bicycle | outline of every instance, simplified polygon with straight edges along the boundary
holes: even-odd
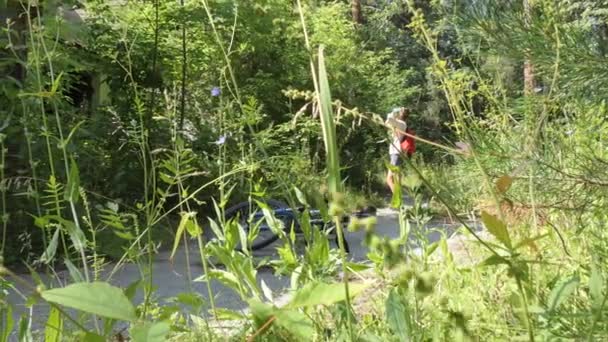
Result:
[[[243,228],[249,237],[250,229],[259,229],[257,236],[251,243],[250,247],[253,251],[261,249],[275,242],[280,237],[272,229],[263,212],[256,203],[248,201],[243,201],[225,210],[224,217],[225,221],[236,220]],[[295,208],[295,211],[285,203],[274,199],[265,200],[266,205],[270,208],[275,218],[282,222],[282,228],[289,231],[293,225],[296,233],[302,233],[297,213],[302,214],[306,208],[302,207]],[[331,220],[324,220],[320,210],[316,209],[308,209],[310,227],[327,231],[335,228],[335,223]],[[361,218],[375,215],[375,208],[367,208],[356,212],[352,215]],[[341,221],[345,227],[350,220],[350,216],[342,216]],[[349,247],[345,238],[344,241],[345,250],[349,253]],[[338,245],[338,234],[335,234],[335,241]]]

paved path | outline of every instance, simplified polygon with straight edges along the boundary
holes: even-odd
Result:
[[[183,292],[196,291],[207,299],[207,291],[205,283],[200,282],[192,283],[187,280],[187,265],[194,278],[203,273],[202,267],[196,253],[191,253],[191,261],[186,263],[185,249],[183,248],[178,251],[172,264],[169,260],[170,252],[161,252],[155,259],[153,270],[154,283],[157,287],[155,295],[161,304],[168,298]],[[245,309],[245,304],[234,291],[217,282],[212,282],[212,289],[216,297],[216,306],[237,310]],[[389,209],[378,209],[376,232],[380,235],[395,238],[399,236],[397,212]],[[273,292],[275,296],[289,287],[289,277],[275,276],[271,269],[264,268],[258,271],[258,282],[264,281]],[[350,257],[353,261],[366,261],[367,248],[362,244],[364,232],[351,233],[346,231],[346,238],[351,248]],[[140,274],[135,264],[126,264],[111,278],[111,283],[124,287],[137,280]],[[422,233],[432,242],[439,239],[442,231],[449,235],[459,226],[433,220]],[[49,311],[47,304],[38,304],[33,307],[34,329],[43,327]],[[15,319],[17,323],[19,315],[28,311],[20,297],[14,293],[10,293],[9,301],[16,305]],[[253,256],[272,255],[273,248],[269,246]],[[66,280],[68,276],[67,272],[61,272],[60,276]],[[24,288],[19,287],[20,291],[27,293]],[[415,245],[414,237],[411,243]],[[142,300],[140,295],[136,300]],[[103,275],[101,279],[107,279]],[[413,226],[413,231],[417,228]]]

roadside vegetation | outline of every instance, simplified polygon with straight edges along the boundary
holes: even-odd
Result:
[[[203,341],[503,341],[608,340],[608,210],[608,116],[604,95],[608,87],[608,2],[575,0],[459,1],[223,1],[51,1],[9,0],[1,3],[0,73],[0,341]],[[413,113],[408,123],[417,136],[417,153],[400,168],[402,189],[390,197],[383,183],[389,157],[385,113],[398,106],[409,106]],[[203,274],[187,273],[190,283],[205,283],[204,294],[191,291],[160,299],[154,284],[153,262],[160,251],[184,251],[187,259],[201,261]],[[229,207],[244,200],[261,207],[266,221],[279,238],[273,260],[253,259],[251,246],[258,233],[223,215]],[[278,198],[293,208],[317,209],[335,228],[330,232],[312,229],[306,209],[297,215],[301,235],[278,221],[267,203]],[[365,207],[385,205],[397,210],[399,238],[391,240],[375,232],[376,218],[340,220]],[[210,281],[220,281],[248,306],[237,312],[218,306]],[[341,237],[363,231],[367,261],[353,263]],[[291,280],[283,300],[256,276],[266,268]],[[127,264],[136,265],[140,278],[126,287],[118,287],[108,278]],[[426,231],[439,219],[459,225],[454,235],[436,227],[442,238],[431,242]],[[42,327],[35,330],[33,305],[48,307]],[[14,296],[27,305],[18,321]]]

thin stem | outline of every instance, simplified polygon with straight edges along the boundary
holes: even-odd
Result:
[[[62,125],[58,110],[57,103],[54,99],[51,99],[52,105],[60,141],[60,148],[63,156],[64,166],[66,174],[67,182],[69,184],[74,181],[71,177],[70,168],[68,162],[68,156],[63,133]],[[48,50],[44,38],[40,35],[39,40],[46,57],[49,70],[51,84],[54,84],[59,81],[55,76],[51,54]],[[76,230],[80,232],[81,231],[80,222],[75,206],[74,200],[71,195],[68,201]],[[88,283],[89,281],[89,275],[85,251],[86,242],[79,246],[75,246],[79,250],[82,261],[85,278]],[[43,27],[40,16],[37,17],[39,27]]]
[[[39,46],[35,41],[33,32],[35,31],[31,15],[32,9],[32,3],[28,0],[27,7],[23,7],[27,18],[31,52],[33,62],[35,69],[35,76],[38,92],[43,92],[44,90],[42,83],[42,73],[40,65],[40,57]],[[37,101],[40,105],[40,110],[42,122],[42,134],[45,138],[48,161],[50,170],[50,176],[56,179],[56,174],[53,155],[50,138],[51,134],[46,115],[46,110],[44,101],[38,97]],[[57,193],[53,192],[54,197],[53,200],[55,213],[59,218],[61,215],[60,201]],[[70,261],[70,255],[63,231],[60,231],[60,235],[65,256]],[[38,7],[36,7],[36,16],[40,17],[41,14]]]
[[[535,340],[531,317],[529,311],[528,306],[528,302],[526,293],[520,278],[516,276],[516,279],[517,285],[522,297],[525,317],[526,315],[527,325],[526,323],[529,338],[530,342],[532,342]]]
[[[347,265],[346,253],[344,243],[344,233],[342,228],[341,221],[339,217],[335,217],[334,220],[336,226],[336,230],[338,238],[338,242],[340,253],[342,268],[344,289],[345,291],[345,300],[347,308],[347,322],[348,326],[349,338],[352,341],[354,341],[352,309],[352,306],[350,298],[349,283],[349,271]]]
[[[214,316],[214,317],[218,322],[218,317],[213,292],[210,283],[209,270],[206,253],[205,252],[205,248],[204,243],[202,239],[202,234],[198,234],[197,239],[201,260],[203,267],[204,274],[207,275],[206,281],[206,285],[209,299],[210,303]]]
[[[186,29],[186,25],[185,20],[186,16],[184,14],[184,19],[181,25],[182,27],[182,67],[181,92],[180,115],[180,124],[179,128],[182,132],[184,124],[185,108],[186,84],[187,60]],[[184,4],[184,0],[180,0],[181,6],[183,10],[185,6]]]
[[[0,251],[0,258],[4,258],[5,249],[8,223],[8,216],[6,206],[6,189],[8,185],[4,180],[5,175],[4,171],[6,155],[5,154],[5,147],[4,143],[5,135],[0,132],[0,197],[2,210],[0,213],[0,218],[2,221],[2,239]]]

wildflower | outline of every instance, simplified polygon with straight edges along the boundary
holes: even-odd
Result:
[[[226,135],[223,135],[219,137],[218,140],[214,142],[217,145],[223,145],[226,141]]]
[[[211,95],[214,97],[216,97],[220,95],[221,93],[221,89],[218,87],[213,87],[211,90]]]

